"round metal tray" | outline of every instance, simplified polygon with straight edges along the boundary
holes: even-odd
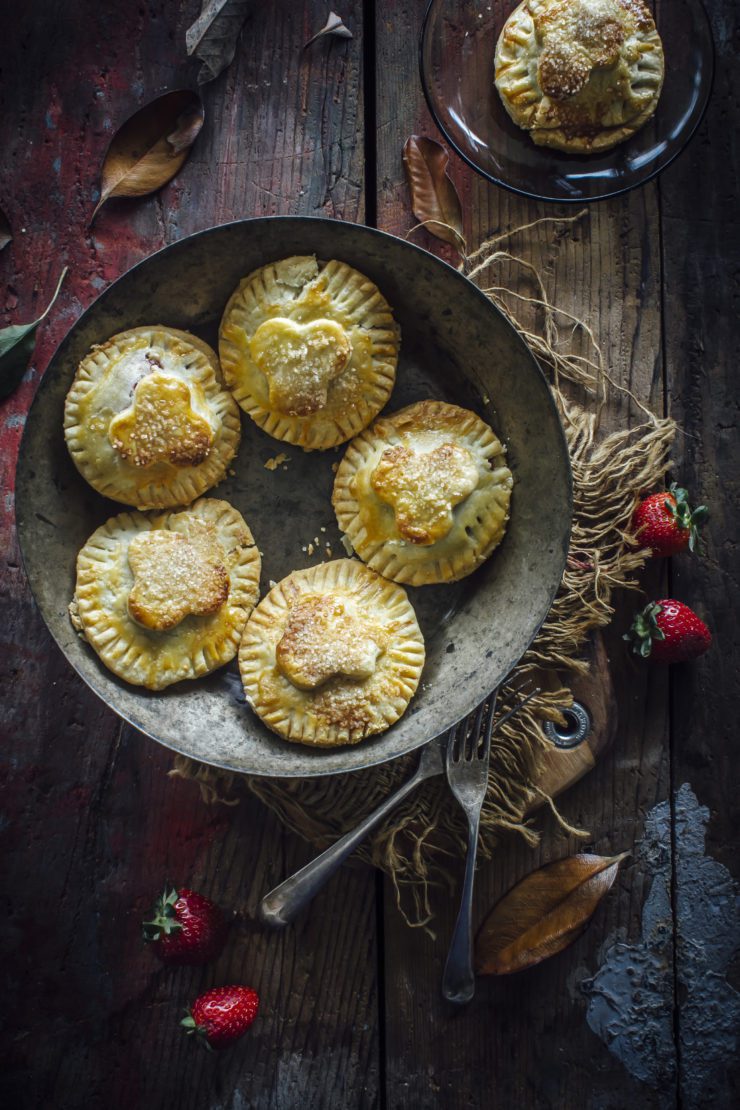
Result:
[[[64,655],[87,683],[116,713],[159,742],[194,759],[237,771],[278,777],[338,773],[378,763],[414,749],[470,712],[518,661],[541,625],[559,583],[566,558],[571,518],[571,475],[566,444],[549,387],[526,345],[498,310],[463,276],[424,250],[376,230],[324,218],[274,217],[242,221],[200,232],[160,251],[122,275],[80,318],[58,348],[42,380],[28,416],[19,457],[16,486],[18,531],[27,574],[42,615]],[[85,483],[72,464],[62,433],[63,403],[77,365],[91,345],[127,328],[156,323],[191,330],[216,346],[217,326],[226,301],[241,277],[272,260],[302,253],[343,260],[370,277],[390,301],[403,332],[396,386],[386,412],[429,396],[470,407],[488,421],[507,445],[515,482],[509,528],[501,548],[471,577],[453,585],[408,589],[428,645],[422,685],[405,716],[385,733],[354,746],[320,750],[286,742],[267,730],[244,702],[236,662],[203,679],[155,693],[125,684],[108,671],[69,623],[68,605],[74,592],[76,554],[97,526],[125,507],[102,498]],[[247,519],[263,555],[262,591],[294,569],[312,565],[326,557],[345,557],[331,506],[333,468],[343,449],[312,454],[270,438],[244,415],[242,443],[230,476],[211,493],[232,502]],[[272,471],[263,465],[283,451],[290,461]]]

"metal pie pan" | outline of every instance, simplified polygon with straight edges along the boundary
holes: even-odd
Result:
[[[240,221],[203,231],[164,248],[123,275],[86,310],[59,346],[41,382],[27,419],[19,456],[16,489],[18,531],[27,574],[41,614],[63,653],[82,678],[117,714],[160,743],[193,759],[238,772],[284,777],[340,773],[376,764],[413,750],[469,713],[521,658],[547,614],[563,572],[570,533],[572,493],[568,453],[552,394],[531,352],[502,314],[462,275],[426,251],[390,235],[358,225],[309,217],[272,217]],[[373,279],[390,303],[403,332],[397,382],[386,413],[429,396],[476,410],[505,442],[515,482],[509,527],[502,545],[482,567],[459,584],[408,589],[426,639],[427,660],[420,687],[406,714],[385,733],[353,746],[319,750],[287,742],[267,730],[244,701],[236,662],[206,677],[155,693],[123,683],[107,670],[70,624],[67,608],[74,591],[76,554],[97,526],[126,507],[100,497],[78,474],[65,447],[62,426],[64,400],[79,361],[91,346],[124,329],[157,323],[191,331],[215,345],[218,322],[228,297],[244,274],[278,258],[313,253],[322,260],[341,259]],[[263,555],[262,593],[289,572],[329,558],[345,557],[330,502],[335,465],[344,450],[308,453],[270,438],[243,415],[243,439],[231,476],[210,493],[230,501],[247,519]],[[288,462],[271,471],[263,465],[284,451]]]

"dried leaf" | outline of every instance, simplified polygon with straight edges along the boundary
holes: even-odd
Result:
[[[198,83],[202,85],[218,77],[232,62],[235,54],[237,42],[249,8],[251,0],[203,0],[201,13],[197,20],[186,30],[186,47],[188,56],[194,55],[203,63],[198,75]]]
[[[62,284],[68,268],[64,267],[53,296],[44,312],[35,320],[27,324],[12,325],[0,330],[0,400],[8,397],[20,383],[34,351],[36,330],[48,313],[57,299]]]
[[[4,212],[0,208],[0,252],[12,239],[12,230],[8,219]]]
[[[318,32],[304,44],[304,49],[319,39],[325,36],[332,35],[347,39],[352,39],[354,34],[347,28],[340,16],[335,13],[330,11],[327,21],[323,28]]]
[[[465,246],[462,224],[462,206],[455,186],[446,171],[450,158],[442,145],[428,137],[412,135],[407,141],[403,150],[403,164],[411,193],[412,209],[418,220],[436,237],[450,244],[461,252]]]
[[[188,90],[178,90],[160,96],[138,111],[123,124],[112,140],[105,157],[101,173],[101,191],[100,198],[91,218],[91,224],[104,202],[113,197],[141,197],[157,190],[171,180],[183,165],[204,122],[204,107],[198,94]]]
[[[581,934],[601,900],[613,884],[620,863],[629,853],[613,857],[579,854],[547,865],[527,876],[502,898],[482,925],[476,941],[476,971],[480,974],[502,975],[526,969],[563,950]]]

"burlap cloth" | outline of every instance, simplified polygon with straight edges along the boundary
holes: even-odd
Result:
[[[488,793],[482,809],[480,855],[489,859],[503,833],[516,833],[535,845],[539,834],[526,814],[537,801],[546,800],[567,830],[573,832],[534,784],[547,742],[541,729],[544,718],[559,719],[558,708],[572,703],[567,676],[587,669],[579,655],[591,631],[607,625],[613,616],[612,595],[616,589],[636,587],[635,577],[649,553],[637,548],[629,527],[638,495],[659,485],[668,467],[668,453],[676,430],[673,421],[655,417],[624,389],[630,403],[642,409],[645,418],[638,426],[606,435],[599,434],[599,416],[609,389],[621,389],[611,378],[591,328],[551,303],[538,270],[500,245],[538,225],[552,223],[561,237],[586,213],[568,218],[547,218],[489,240],[462,261],[461,269],[486,293],[524,337],[543,368],[550,374],[570,453],[574,488],[574,510],[571,543],[562,583],[545,624],[498,697],[501,713],[513,702],[512,688],[534,674],[543,688],[519,715],[495,734],[492,745]],[[320,849],[326,847],[378,805],[415,767],[418,756],[413,754],[379,766],[338,776],[297,780],[272,779],[233,774],[177,756],[172,774],[196,780],[206,801],[236,803],[240,790],[249,789],[291,829]],[[387,820],[356,854],[386,872],[394,884],[398,905],[410,925],[425,925],[430,921],[429,883],[446,882],[467,841],[465,821],[442,776],[424,782]]]

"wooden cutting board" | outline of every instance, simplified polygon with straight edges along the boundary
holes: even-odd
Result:
[[[593,768],[599,757],[613,743],[617,722],[616,705],[605,646],[601,633],[595,633],[586,654],[590,667],[588,674],[574,678],[571,686],[575,700],[581,703],[589,712],[592,723],[590,732],[581,744],[572,749],[560,748],[549,742],[542,771],[535,784],[552,798],[561,794]],[[538,801],[530,807],[530,813],[544,803]]]

